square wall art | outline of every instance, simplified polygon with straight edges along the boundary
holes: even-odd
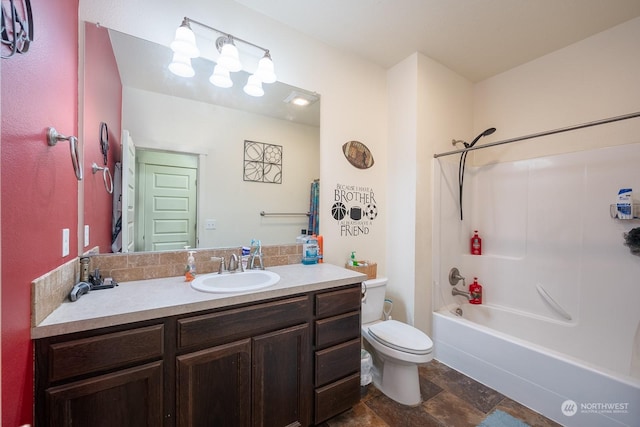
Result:
[[[244,181],[271,183],[282,184],[282,160],[283,150],[282,146],[246,140],[244,142]]]

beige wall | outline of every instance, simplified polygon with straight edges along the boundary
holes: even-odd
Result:
[[[387,259],[389,282],[389,294],[394,300],[394,316],[429,332],[431,328],[432,260],[432,245],[433,233],[438,231],[432,229],[432,181],[434,153],[451,150],[451,139],[468,139],[471,132],[472,118],[472,83],[433,60],[421,54],[414,54],[388,71],[390,127],[388,153],[389,170],[388,179],[388,191],[390,216],[388,222],[388,248]]]
[[[315,91],[322,95],[320,138],[321,218],[320,231],[324,236],[325,259],[330,263],[343,264],[352,250],[356,251],[359,257],[377,261],[379,274],[385,273],[386,237],[386,166],[385,155],[387,135],[386,71],[354,56],[334,49],[250,10],[230,0],[219,0],[198,6],[170,0],[150,0],[133,2],[122,0],[80,0],[80,19],[99,23],[104,26],[145,39],[168,45],[183,17],[187,16],[269,48],[273,58],[279,80],[291,85]],[[380,213],[369,235],[354,237],[341,236],[339,224],[329,216],[335,189],[338,184],[368,187],[374,190]],[[365,143],[372,152],[375,160],[375,166],[366,170],[356,169],[345,160],[341,150],[342,145],[351,139]]]
[[[640,30],[640,17],[479,83],[474,86],[474,128],[477,133],[489,127],[496,127],[497,131],[486,141],[502,140],[640,111],[640,57],[639,50]],[[469,157],[470,163],[481,164],[567,152],[640,141],[640,119],[632,119],[625,122],[600,126],[479,151]]]

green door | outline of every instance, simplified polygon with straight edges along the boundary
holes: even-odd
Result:
[[[139,150],[137,155],[138,194],[139,198],[138,221],[136,229],[136,250],[151,251],[157,251],[183,249],[185,246],[196,247],[196,216],[197,198],[196,184],[198,157],[190,155]]]

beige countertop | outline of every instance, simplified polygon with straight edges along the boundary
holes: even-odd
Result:
[[[195,290],[185,281],[183,276],[126,282],[110,289],[92,291],[84,295],[75,302],[65,301],[38,325],[32,328],[30,336],[34,339],[153,319],[274,298],[358,283],[366,279],[366,275],[334,265],[324,263],[315,265],[294,264],[267,268],[280,275],[280,281],[267,289],[243,293],[208,293]]]

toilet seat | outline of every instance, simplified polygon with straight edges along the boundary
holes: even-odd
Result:
[[[368,327],[369,335],[382,344],[399,351],[417,355],[423,355],[428,354],[432,351],[433,343],[429,337],[421,331],[407,324],[394,320],[387,320],[375,324]]]

